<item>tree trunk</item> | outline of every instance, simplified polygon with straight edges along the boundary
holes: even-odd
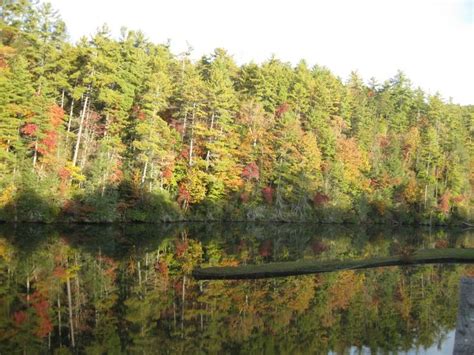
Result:
[[[36,166],[37,158],[38,140],[38,138],[36,138],[34,148],[33,163],[33,167],[35,167]]]
[[[208,170],[210,162],[210,151],[208,148],[206,155],[206,171]],[[211,118],[210,130],[212,134],[213,127],[214,125],[214,121],[215,115],[213,111]],[[213,142],[212,141],[212,138],[209,138],[209,143]]]
[[[196,104],[194,102],[193,107],[193,109],[191,121],[191,136],[190,140],[189,157],[189,166],[192,166],[193,164],[193,153],[194,127],[195,112],[195,108]]]
[[[182,291],[182,295],[181,314],[181,326],[182,334],[184,337],[184,323],[185,305],[185,301],[186,283],[186,276],[183,276]]]
[[[427,203],[427,198],[428,188],[428,184],[425,184],[424,199],[424,207],[426,211]]]
[[[139,260],[137,263],[138,275],[139,286],[141,289],[142,284],[141,269],[141,265]]]
[[[107,112],[106,115],[106,120],[104,130],[104,137],[106,137],[108,132],[109,120],[109,112]]]
[[[67,132],[65,142],[66,140],[66,146],[67,146],[69,139],[69,135],[71,128],[73,117],[74,99],[72,99],[71,103],[70,110],[67,127]]]
[[[141,183],[143,184],[145,181],[148,165],[148,161],[149,160],[145,161],[145,163],[142,174]]]
[[[86,163],[90,145],[93,140],[93,132],[92,135],[87,124],[90,118],[90,111],[87,115],[84,123],[86,126],[84,134],[84,148],[83,150],[82,157],[80,160],[80,165],[81,169],[83,169]]]
[[[61,107],[62,109],[64,108],[64,104],[65,92],[63,88],[61,98]]]
[[[73,348],[75,346],[74,330],[73,317],[72,303],[71,286],[70,279],[71,278],[67,277],[67,294],[68,300],[69,320],[71,344]]]
[[[30,278],[28,274],[26,282],[27,290],[27,303],[29,306],[30,294]]]
[[[61,341],[62,332],[61,311],[61,306],[60,297],[59,293],[57,298],[58,316],[58,330],[60,345],[61,347],[62,339]]]
[[[76,330],[78,328],[78,324],[80,307],[80,301],[81,303],[80,296],[80,283],[79,274],[76,274],[75,281],[76,296],[75,297],[75,326]],[[77,257],[77,255],[75,255],[75,267],[78,268]]]
[[[81,115],[79,129],[76,142],[73,158],[73,166],[76,166],[81,139],[83,128],[85,118],[88,104],[89,96],[86,96],[83,108]]]

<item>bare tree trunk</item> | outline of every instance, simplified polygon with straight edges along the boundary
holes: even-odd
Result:
[[[187,123],[187,111],[186,111],[184,116],[183,123],[183,137],[184,137],[186,133]]]
[[[200,330],[203,331],[204,325],[204,318],[203,320],[204,312],[204,305],[202,302],[200,305]],[[200,294],[202,295],[203,293],[203,283],[201,280],[199,283]]]
[[[61,340],[62,334],[62,330],[61,313],[61,307],[60,296],[59,293],[57,298],[58,316],[58,330],[60,346],[62,345],[62,338]]]
[[[145,163],[142,174],[141,183],[143,184],[145,181],[148,165],[148,161],[149,160],[145,161]]]
[[[181,328],[182,334],[184,337],[184,323],[185,305],[185,301],[186,283],[186,276],[183,276],[182,291],[182,295],[181,314]]]
[[[428,184],[425,184],[424,199],[424,206],[425,210],[427,206],[427,198],[428,188]]]
[[[67,277],[67,291],[68,303],[69,315],[70,331],[71,343],[72,347],[76,347],[75,346],[74,330],[73,317],[72,303],[71,286],[70,279],[71,278]]]
[[[28,274],[26,283],[27,289],[27,302],[29,305],[30,295],[30,278]]]
[[[173,319],[174,329],[176,329],[177,318],[176,315],[176,303],[177,302],[173,301]]]
[[[80,285],[79,274],[76,274],[75,281],[76,294],[75,299],[75,326],[76,330],[78,327],[78,323],[80,307],[80,301],[81,303],[80,296]],[[77,260],[77,255],[75,255],[75,264],[76,268],[78,267]]]
[[[66,144],[68,143],[70,130],[71,130],[71,126],[73,117],[74,101],[74,99],[72,99],[70,110],[67,127]]]
[[[106,115],[106,121],[104,131],[104,137],[106,137],[108,132],[109,120],[109,112],[107,112]]]
[[[36,138],[34,148],[33,163],[33,167],[35,167],[36,166],[37,158],[38,140],[38,138]]]
[[[142,285],[141,268],[141,265],[139,260],[137,263],[138,275],[139,285],[140,289]]]
[[[64,108],[64,104],[65,92],[63,88],[61,98],[61,107],[62,109]]]
[[[148,279],[148,263],[149,265],[148,258],[148,253],[145,253],[145,283],[147,283]]]
[[[89,151],[89,147],[91,144],[94,138],[94,133],[90,131],[88,126],[87,123],[89,122],[90,116],[90,111],[86,117],[85,123],[86,127],[84,134],[85,138],[84,139],[84,147],[82,157],[80,160],[80,165],[81,169],[83,169],[87,161],[87,159]]]
[[[76,166],[81,139],[83,128],[85,118],[88,104],[89,96],[86,96],[83,108],[81,115],[80,123],[74,152],[73,159],[73,166]]]
[[[206,171],[208,170],[210,161],[210,151],[208,148],[206,155]],[[213,111],[211,118],[210,131],[212,131],[213,130],[214,122],[215,115]],[[212,142],[212,138],[210,136],[209,141],[210,144]]]
[[[193,155],[193,134],[192,132],[191,135],[190,145],[189,152],[189,165],[192,166],[193,164],[193,159],[192,161]],[[193,132],[193,128],[192,131]]]
[[[190,140],[189,157],[189,165],[192,166],[193,164],[193,144],[194,136],[193,138],[194,132],[194,126],[195,112],[195,108],[196,104],[194,102],[193,107],[193,109],[191,121],[191,136]]]

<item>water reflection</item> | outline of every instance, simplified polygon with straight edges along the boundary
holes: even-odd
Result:
[[[421,248],[474,247],[472,231],[366,228],[301,225],[246,225],[174,224],[158,226],[135,225],[119,226],[40,226],[34,225],[0,226],[0,353],[76,352],[101,353],[263,353],[351,353],[425,350],[434,353],[450,347],[456,325],[459,281],[463,275],[474,275],[474,267],[462,265],[395,267],[263,280],[229,281],[196,281],[189,274],[198,265],[234,265],[314,258],[321,259],[346,259],[397,254]]]

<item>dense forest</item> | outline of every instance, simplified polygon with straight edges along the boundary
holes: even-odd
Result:
[[[272,57],[263,63],[237,64],[225,50],[219,49],[198,60],[191,60],[191,51],[173,55],[168,44],[153,44],[140,32],[123,29],[119,38],[114,38],[106,26],[73,44],[68,41],[65,24],[50,5],[27,0],[3,1],[0,7],[0,221],[152,222],[186,220],[270,220],[287,221],[450,224],[473,220],[474,148],[474,106],[461,106],[413,87],[408,78],[401,72],[382,83],[372,80],[367,84],[354,72],[345,82],[320,65],[311,67],[304,60],[294,65]]]

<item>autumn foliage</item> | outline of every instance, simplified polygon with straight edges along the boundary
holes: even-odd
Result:
[[[309,66],[304,60],[295,65],[274,57],[261,63],[236,63],[232,55],[223,49],[217,49],[197,60],[185,53],[175,54],[168,45],[152,43],[139,32],[125,30],[120,39],[114,38],[107,28],[100,29],[86,41],[68,43],[64,24],[52,7],[45,9],[43,2],[25,1],[6,2],[0,49],[0,191],[8,191],[14,185],[17,190],[1,200],[0,221],[71,222],[75,221],[106,222],[202,220],[264,220],[422,224],[459,224],[472,219],[474,162],[471,145],[473,107],[458,105],[415,88],[402,71],[385,81],[368,83],[355,72],[341,79],[323,66]],[[37,203],[28,203],[29,196],[39,197]]]

